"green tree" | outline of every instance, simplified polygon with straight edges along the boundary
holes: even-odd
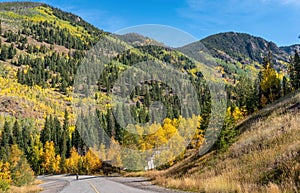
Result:
[[[9,59],[13,59],[13,58],[16,54],[16,49],[14,47],[13,42],[8,49],[8,53],[7,58]]]
[[[4,128],[2,135],[2,147],[8,147],[11,143],[12,145],[12,134],[10,125],[8,121],[5,121]]]
[[[11,147],[9,160],[10,166],[11,175],[13,183],[16,186],[22,186],[30,183],[34,181],[34,173],[30,167],[23,153],[18,147],[17,145],[12,145]]]
[[[64,119],[62,131],[61,138],[62,136],[61,141],[61,156],[64,156],[65,157],[68,151],[70,151],[69,147],[68,149],[69,135],[69,115],[67,110],[65,108]]]
[[[248,113],[253,113],[256,109],[258,105],[259,100],[257,100],[256,93],[257,95],[255,85],[251,79],[246,77],[240,77],[236,85],[235,84],[234,92],[236,96],[236,102],[238,107],[246,109]]]
[[[1,49],[0,59],[4,61],[6,61],[8,58],[8,49],[6,45],[3,45]]]
[[[40,141],[39,138],[36,138],[33,146],[31,146],[28,155],[29,153],[28,160],[29,162],[36,175],[42,174],[41,173],[42,156],[43,154],[43,145]]]
[[[12,131],[13,137],[13,143],[19,145],[17,146],[21,149],[25,148],[24,147],[23,141],[22,130],[20,126],[18,121],[16,120],[14,123]]]
[[[52,126],[51,129],[52,127],[51,135],[52,133],[51,141],[53,141],[55,145],[55,149],[57,154],[60,154],[61,150],[60,152],[60,148],[59,144],[60,146],[62,131],[61,124],[57,116],[55,116],[52,122]]]
[[[224,124],[221,131],[219,137],[218,135],[218,140],[216,144],[217,148],[217,149],[222,151],[227,149],[234,141],[236,136],[237,136],[238,132],[235,127],[235,121],[234,117],[232,113],[232,109],[230,106],[227,110],[226,116],[225,117]]]
[[[69,146],[68,148],[69,142],[69,118],[68,111],[65,109],[64,119],[63,128],[61,135],[60,147],[61,163],[60,167],[63,172],[65,171],[66,167],[65,168],[67,154],[70,150]]]
[[[2,20],[0,20],[0,37],[2,34]]]
[[[300,88],[300,57],[298,51],[295,51],[294,57],[291,58],[290,64],[289,75],[290,73],[291,84],[293,88],[294,89],[296,90]]]
[[[45,120],[44,127],[42,131],[41,132],[41,141],[44,145],[47,141],[51,141],[51,117],[46,117]]]
[[[30,126],[22,125],[22,129],[23,145],[24,145],[23,149],[26,153],[28,151],[31,144],[33,138],[31,136]]]
[[[290,83],[286,77],[287,76],[284,76],[282,82],[282,96],[284,96],[290,93],[292,90]]]

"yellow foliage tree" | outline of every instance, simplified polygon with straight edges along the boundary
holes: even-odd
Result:
[[[70,154],[71,152],[70,158],[66,159],[66,167],[68,172],[73,174],[78,173],[79,173],[79,164],[81,157],[82,156],[79,156],[75,148],[74,147],[72,148]]]
[[[0,161],[0,190],[2,190],[2,192],[6,192],[9,189],[11,181],[12,181],[11,176],[10,165],[8,162],[4,162]]]
[[[31,168],[22,152],[18,147],[18,145],[12,145],[11,147],[9,159],[9,168],[11,172],[11,176],[13,185],[18,186],[22,186],[30,183],[34,181],[34,173]]]
[[[176,124],[173,124],[177,122],[175,118],[173,122],[171,119],[167,118],[164,120],[163,128],[164,134],[163,134],[165,139],[167,140],[171,138],[172,138],[173,135],[177,132],[177,128],[174,125]]]
[[[145,137],[145,142],[151,146],[152,148],[156,148],[160,146],[161,146],[167,142],[167,139],[165,137],[165,132],[163,128],[160,124],[151,124],[153,125],[149,126],[149,132],[150,134]]]
[[[112,137],[111,142],[109,149],[107,151],[107,159],[111,161],[112,165],[118,167],[122,167],[123,164],[122,163],[121,152],[121,148],[118,142],[113,138]]]
[[[191,118],[185,119],[181,117],[180,120],[181,125],[186,128],[185,130],[186,134],[188,132],[194,132],[194,134],[193,138],[191,142],[191,146],[194,148],[199,148],[202,144],[204,140],[204,131],[200,129],[201,124],[203,120],[201,116],[195,116],[195,115]],[[181,136],[187,135],[185,134],[181,134]]]
[[[280,80],[278,74],[275,70],[276,69],[272,68],[270,64],[268,64],[265,69],[262,70],[262,79],[260,83],[261,90],[263,91],[263,95],[261,99],[262,106],[263,106],[276,100],[280,97]]]
[[[94,154],[93,153],[90,149],[85,156],[83,158],[83,167],[85,171],[87,174],[91,174],[95,172],[98,168],[99,170],[101,166],[101,160]]]
[[[51,173],[51,174],[55,173],[59,173],[60,171],[60,163],[61,159],[60,155],[55,156],[57,155],[55,153],[55,149],[54,142],[52,141],[50,142],[46,142],[44,146],[44,151],[42,157],[42,168],[45,173]]]
[[[99,147],[98,155],[99,157],[102,161],[106,160],[106,149],[104,144],[102,142]]]
[[[246,112],[242,109],[238,108],[240,107],[235,107],[232,113],[232,115],[235,121],[237,121],[243,118],[244,117],[245,117]],[[229,111],[231,111],[231,107],[229,107]]]

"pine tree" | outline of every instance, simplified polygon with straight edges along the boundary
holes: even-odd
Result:
[[[51,117],[46,117],[45,119],[44,128],[41,132],[41,141],[44,145],[48,140],[50,143],[51,139],[51,134],[52,136],[51,131]]]
[[[60,91],[65,94],[67,93],[67,84],[66,80],[63,79],[60,87]]]
[[[18,147],[22,150],[24,147],[23,140],[22,131],[19,124],[17,120],[14,123],[13,130],[12,128],[13,139],[13,143],[18,145]]]
[[[79,128],[77,127],[80,127],[77,122],[75,130],[72,134],[72,139],[71,141],[72,147],[76,148],[79,152],[80,151],[83,149],[84,145],[85,145],[83,140],[82,139],[80,134],[78,130]]]
[[[230,146],[230,144],[234,142],[236,135],[237,137],[238,132],[235,128],[235,120],[233,115],[232,114],[232,109],[230,106],[227,110],[226,116],[225,117],[224,124],[221,131],[219,137],[218,135],[218,140],[216,144],[217,148],[222,151],[226,149]]]
[[[65,166],[66,162],[67,146],[67,138],[66,140],[67,136],[66,131],[64,131],[62,135],[61,143],[60,147],[61,151],[61,156],[60,154],[61,159],[60,164],[60,168],[62,172],[66,172],[66,168]]]
[[[113,115],[111,109],[107,109],[107,117],[106,115],[107,123],[106,132],[109,137],[111,137],[115,135],[115,120]]]
[[[300,57],[298,51],[295,51],[294,57],[291,58],[290,67],[290,76],[291,82],[293,89],[295,89],[296,90],[300,88]]]
[[[42,174],[41,173],[41,165],[42,157],[41,157],[43,153],[43,145],[40,141],[39,138],[36,138],[34,143],[32,147],[31,145],[28,155],[28,160],[30,164],[36,175]]]
[[[7,58],[9,59],[13,59],[13,58],[16,54],[16,49],[14,47],[13,42],[8,49],[8,54]]]
[[[67,109],[65,109],[64,117],[63,128],[61,136],[62,137],[61,140],[61,145],[60,143],[61,149],[61,155],[63,159],[63,157],[65,158],[68,151],[70,151],[70,150],[67,143],[68,143],[69,139],[68,141],[69,135],[69,115]]]
[[[4,147],[8,147],[11,143],[12,145],[12,134],[10,125],[7,120],[6,122],[5,120],[4,129],[2,135],[2,144],[0,144]]]
[[[60,122],[57,116],[55,116],[52,122],[52,128],[51,135],[52,133],[51,141],[53,141],[55,145],[56,154],[59,154],[60,152],[60,147],[59,145],[61,141],[62,130]]]
[[[8,58],[8,49],[6,45],[3,45],[1,50],[0,59],[4,61],[6,61]]]
[[[289,82],[287,78],[285,77],[287,76],[284,76],[282,82],[282,97],[290,93],[291,91],[291,87]]]
[[[0,37],[2,34],[2,20],[0,20]]]
[[[61,163],[60,168],[61,166],[62,171],[65,171],[66,168],[65,168],[67,153],[70,151],[71,147],[69,147],[69,117],[67,109],[65,109],[64,118],[63,129],[61,135],[60,147]]]
[[[31,133],[28,127],[26,126],[22,126],[22,130],[23,144],[24,145],[23,149],[25,152],[26,154],[29,150],[29,149],[31,142],[32,138],[31,137]]]

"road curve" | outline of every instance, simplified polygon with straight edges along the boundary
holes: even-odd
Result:
[[[183,192],[171,190],[159,187],[151,184],[147,179],[139,177],[128,178],[120,177],[107,177],[85,176],[79,176],[79,180],[76,180],[76,177],[74,176],[56,175],[58,176],[41,176],[37,178],[45,182],[40,185],[43,189],[42,193],[59,193],[57,192],[64,193],[183,193]]]

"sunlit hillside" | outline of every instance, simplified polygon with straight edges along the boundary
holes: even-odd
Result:
[[[241,132],[234,143],[225,151],[212,151],[206,155],[201,157],[197,156],[197,152],[189,156],[182,161],[170,168],[164,171],[150,172],[145,174],[154,179],[155,183],[172,188],[211,193],[220,192],[259,192],[263,193],[296,192],[299,188],[300,184],[299,175],[300,171],[299,158],[299,118],[299,108],[300,94],[297,93],[268,106],[240,123],[237,127]]]

